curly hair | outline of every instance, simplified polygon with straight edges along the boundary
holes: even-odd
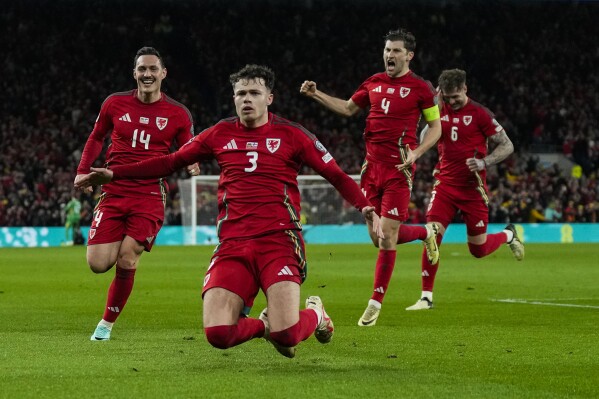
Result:
[[[229,79],[233,87],[234,87],[237,82],[241,80],[250,80],[263,79],[267,88],[272,92],[275,82],[275,74],[273,70],[266,66],[253,64],[248,64],[237,72],[230,75]]]

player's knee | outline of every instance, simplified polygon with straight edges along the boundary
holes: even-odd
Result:
[[[91,271],[97,274],[104,273],[111,269],[114,265],[115,261],[111,263],[104,260],[90,258],[88,256],[87,261]]]
[[[208,342],[214,347],[220,349],[226,349],[231,347],[234,337],[233,326],[217,326],[204,328],[205,334]]]
[[[118,258],[116,262],[120,268],[127,269],[135,269],[137,265],[138,260],[138,256],[134,256],[119,254]]]
[[[481,258],[485,256],[486,255],[485,246],[483,245],[478,245],[470,243],[468,243],[469,250],[472,255],[476,258]]]
[[[284,347],[293,347],[300,343],[301,341],[299,323],[287,329],[281,331],[275,332],[270,332],[270,339],[280,345]]]

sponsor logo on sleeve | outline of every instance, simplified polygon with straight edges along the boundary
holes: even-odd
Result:
[[[318,150],[324,153],[328,152],[327,151],[323,144],[319,141],[317,141],[319,140],[315,141],[315,145]]]
[[[329,163],[333,158],[333,156],[329,153],[327,152],[322,158],[322,159],[325,163]]]

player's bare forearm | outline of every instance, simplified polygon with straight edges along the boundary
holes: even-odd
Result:
[[[424,136],[422,142],[419,147],[413,150],[408,146],[406,146],[406,157],[403,164],[396,165],[396,167],[399,171],[410,168],[423,154],[436,144],[441,136],[441,127],[440,120],[438,119],[429,124]]]
[[[305,81],[300,88],[300,93],[308,97],[313,99],[328,109],[342,116],[349,117],[357,113],[360,109],[350,100],[345,100],[331,96],[321,91],[316,88],[316,83],[312,81]]]
[[[475,172],[488,168],[489,166],[497,164],[505,159],[513,152],[514,148],[512,143],[503,129],[501,132],[489,137],[489,140],[496,145],[495,149],[483,159],[479,159],[474,157],[466,159],[466,163],[470,171]]]
[[[490,137],[489,139],[492,143],[496,145],[495,149],[488,155],[484,159],[486,166],[494,165],[506,159],[509,155],[513,153],[514,149],[513,144],[509,138],[504,130]]]

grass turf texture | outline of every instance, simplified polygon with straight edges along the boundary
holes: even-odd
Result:
[[[94,276],[85,265],[85,248],[0,249],[0,398],[182,397],[220,398],[341,398],[380,397],[437,398],[441,397],[532,398],[597,397],[599,306],[597,251],[596,245],[528,245],[526,260],[516,263],[506,245],[487,258],[475,260],[464,245],[442,245],[441,265],[436,285],[433,310],[408,312],[404,308],[415,303],[420,293],[420,245],[399,246],[395,272],[377,326],[370,328],[356,326],[371,294],[375,248],[365,245],[308,245],[309,277],[302,289],[302,297],[320,295],[337,328],[332,343],[323,346],[312,337],[300,344],[296,358],[287,360],[261,338],[225,351],[213,349],[205,340],[201,326],[201,285],[212,247],[155,247],[152,253],[143,255],[134,291],[108,342],[88,341],[101,315],[107,289],[115,272]],[[506,298],[560,304],[596,306],[589,308],[494,302]],[[256,318],[266,302],[260,295],[251,314]]]

